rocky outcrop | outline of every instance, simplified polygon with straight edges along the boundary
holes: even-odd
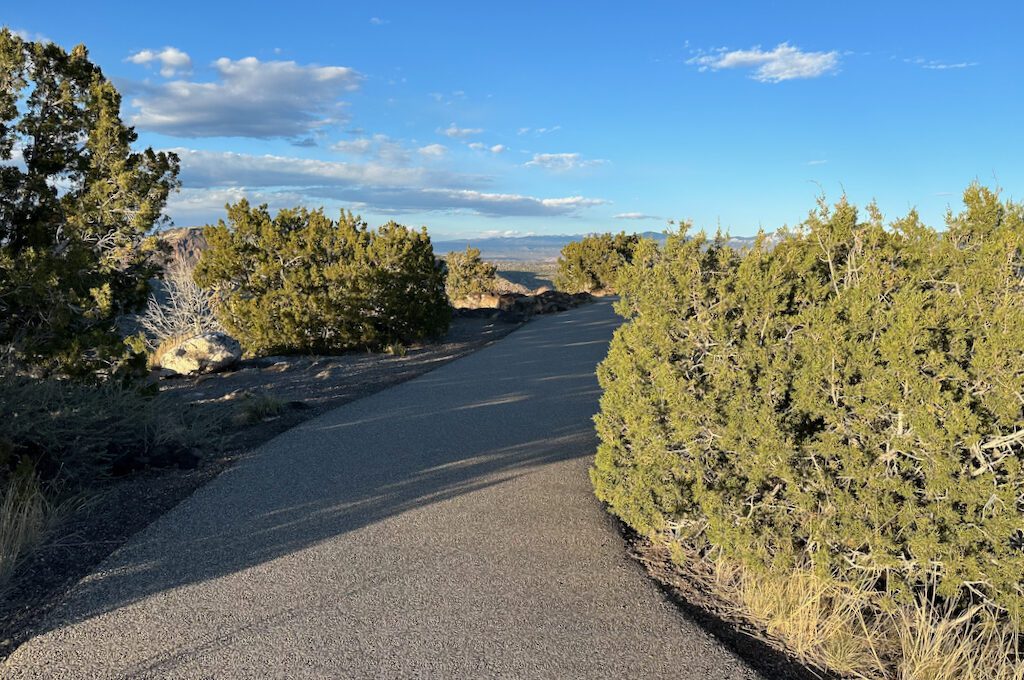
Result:
[[[195,375],[220,371],[236,363],[241,357],[242,351],[238,341],[222,332],[211,332],[194,336],[172,345],[159,356],[156,363],[163,369],[182,375]]]
[[[571,294],[558,291],[547,290],[535,295],[528,295],[513,293],[498,295],[488,295],[474,296],[454,303],[456,315],[470,317],[492,317],[505,322],[514,323],[524,322],[536,314],[554,313],[568,310],[591,300],[591,296],[587,293]]]

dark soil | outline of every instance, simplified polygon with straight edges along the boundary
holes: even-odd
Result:
[[[483,318],[455,318],[447,335],[439,342],[409,347],[403,355],[354,353],[338,356],[281,356],[242,361],[233,371],[193,378],[171,378],[160,380],[160,398],[172,408],[191,403],[206,417],[224,419],[226,435],[208,446],[204,457],[180,466],[188,469],[151,469],[108,480],[78,507],[66,513],[42,546],[23,560],[0,596],[0,662],[31,636],[43,619],[71,587],[127,540],[263,442],[296,425],[323,412],[413,378],[496,341],[519,326]],[[255,421],[245,408],[247,399],[260,398],[275,405],[273,414]]]

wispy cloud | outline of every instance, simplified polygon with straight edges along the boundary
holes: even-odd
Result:
[[[532,159],[524,164],[530,167],[537,167],[553,171],[566,171],[600,165],[607,163],[607,161],[602,159],[583,159],[580,153],[539,153],[533,155]]]
[[[658,220],[662,219],[661,217],[640,212],[623,212],[625,213],[620,213],[613,216],[614,219],[637,220]]]
[[[380,17],[375,16],[370,18],[369,23],[372,25],[379,26],[384,25],[390,23],[389,21],[384,19]]]
[[[524,135],[532,133],[536,135],[542,135],[557,131],[561,129],[561,125],[553,125],[555,126],[534,128],[528,127],[522,127],[517,130],[517,134]]]
[[[978,62],[945,62],[937,60],[929,60],[919,57],[911,59],[904,59],[904,62],[918,66],[924,69],[933,70],[955,70],[973,67],[978,65]]]
[[[419,153],[424,156],[436,158],[442,157],[447,154],[448,149],[444,145],[435,143],[418,148]]]
[[[488,151],[494,154],[500,154],[507,150],[506,146],[502,144],[487,145],[487,144],[480,142],[473,142],[466,145],[470,148],[477,151]]]
[[[186,75],[190,73],[192,68],[192,60],[186,52],[172,46],[168,46],[158,51],[148,49],[142,50],[131,55],[126,59],[131,63],[145,65],[156,63],[160,65],[160,75],[169,78],[178,75]]]
[[[771,50],[762,50],[759,46],[746,50],[736,50],[730,51],[726,48],[719,48],[708,54],[701,54],[688,60],[688,64],[697,66],[700,71],[730,69],[753,69],[752,78],[761,82],[774,83],[795,79],[814,78],[835,72],[839,65],[839,51],[818,52],[804,51],[787,43],[782,43]]]
[[[293,61],[261,61],[253,56],[237,60],[222,58],[213,63],[219,78],[214,82],[198,82],[175,80],[158,85],[134,82],[124,83],[124,89],[132,96],[131,104],[137,111],[130,121],[137,127],[179,137],[233,136],[266,139],[278,138],[299,139],[345,119],[344,104],[339,97],[359,86],[362,76],[352,68],[340,66],[300,65]]]
[[[815,160],[810,160],[806,162],[806,165],[811,166],[815,166],[827,164],[828,161],[823,159],[817,159]]]
[[[460,128],[455,123],[451,123],[448,128],[437,131],[440,133],[450,138],[464,138],[480,134],[484,131],[482,128]]]
[[[54,42],[49,37],[41,33],[29,31],[24,29],[9,28],[12,33],[23,40],[31,42],[48,43]]]

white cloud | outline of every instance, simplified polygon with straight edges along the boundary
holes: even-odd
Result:
[[[460,128],[455,123],[451,123],[449,127],[438,132],[450,138],[463,138],[473,136],[482,133],[484,129],[478,128]]]
[[[447,153],[448,149],[444,145],[438,144],[431,144],[419,148],[418,152],[422,155],[435,158],[442,157]]]
[[[369,155],[374,148],[374,140],[367,138],[359,138],[352,140],[342,140],[332,145],[331,149],[344,153],[354,155]]]
[[[25,41],[43,43],[52,43],[53,41],[47,36],[41,33],[28,31],[23,29],[15,29],[11,28],[11,33]]]
[[[352,140],[339,141],[331,146],[332,150],[351,155],[361,156],[397,166],[406,166],[412,161],[412,152],[397,141],[384,134],[376,134],[371,137],[362,137]],[[420,149],[421,153],[429,154],[431,152]]]
[[[806,162],[807,165],[812,166],[822,165],[827,164],[828,161],[823,159],[817,159],[815,160],[811,160]]]
[[[978,65],[978,62],[944,62],[936,60],[927,60],[920,57],[912,59],[904,59],[905,62],[919,66],[924,69],[933,70],[955,70],[973,67]]]
[[[639,220],[657,220],[662,219],[661,217],[640,212],[623,212],[625,213],[620,213],[613,216],[614,219]]]
[[[532,132],[536,135],[541,135],[557,131],[561,129],[561,125],[555,125],[555,126],[535,128],[527,127],[522,127],[517,130],[517,134],[522,135],[528,134]]]
[[[761,82],[776,83],[791,79],[814,78],[836,71],[839,64],[839,51],[819,52],[806,52],[786,43],[781,43],[769,52],[757,47],[747,50],[728,51],[723,47],[710,54],[702,54],[689,59],[686,63],[698,66],[701,71],[739,68],[744,69],[754,69],[753,78]]]
[[[581,196],[540,197],[483,190],[485,179],[420,167],[397,167],[378,162],[356,163],[325,161],[268,155],[261,156],[177,148],[170,150],[180,155],[185,197],[171,202],[167,212],[180,223],[184,214],[192,221],[214,219],[227,197],[260,195],[273,197],[288,196],[282,204],[319,205],[326,201],[336,201],[360,210],[367,209],[377,213],[456,212],[490,216],[567,216],[608,201]],[[204,209],[208,217],[199,217]]]
[[[176,75],[190,73],[192,68],[192,60],[187,53],[174,47],[169,46],[159,51],[155,51],[147,49],[138,52],[128,57],[127,61],[137,64],[149,65],[157,61],[160,65],[160,75],[169,78]]]
[[[292,61],[261,61],[252,56],[238,60],[222,58],[213,63],[219,77],[217,82],[195,82],[176,80],[155,86],[143,83],[128,83],[126,89],[133,97],[131,103],[139,112],[132,117],[132,123],[139,128],[181,137],[233,136],[259,138],[301,138],[344,119],[342,94],[358,87],[363,77],[351,67],[300,65]]]
[[[520,238],[524,237],[535,236],[537,232],[529,231],[525,232],[518,230],[483,230],[476,235],[476,238],[486,239],[487,238]]]
[[[473,142],[466,145],[471,149],[478,151],[488,151],[494,154],[500,154],[507,150],[506,146],[502,144],[496,144],[489,146],[481,142]]]
[[[586,160],[578,153],[539,153],[533,155],[532,159],[524,164],[527,166],[538,167],[548,170],[555,171],[565,171],[605,164],[607,161],[600,159],[592,159]]]
[[[369,23],[376,26],[384,25],[390,23],[390,22],[386,20],[375,16],[370,18]]]

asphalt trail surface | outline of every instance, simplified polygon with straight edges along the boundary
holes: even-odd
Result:
[[[0,671],[3,678],[345,678],[349,677],[706,678],[757,678],[747,665],[679,612],[626,555],[622,539],[592,494],[587,471],[596,443],[591,419],[598,406],[599,390],[594,373],[618,322],[608,301],[534,320],[500,342],[418,378],[331,411],[273,439],[139,534],[78,585],[43,632],[17,650]]]

